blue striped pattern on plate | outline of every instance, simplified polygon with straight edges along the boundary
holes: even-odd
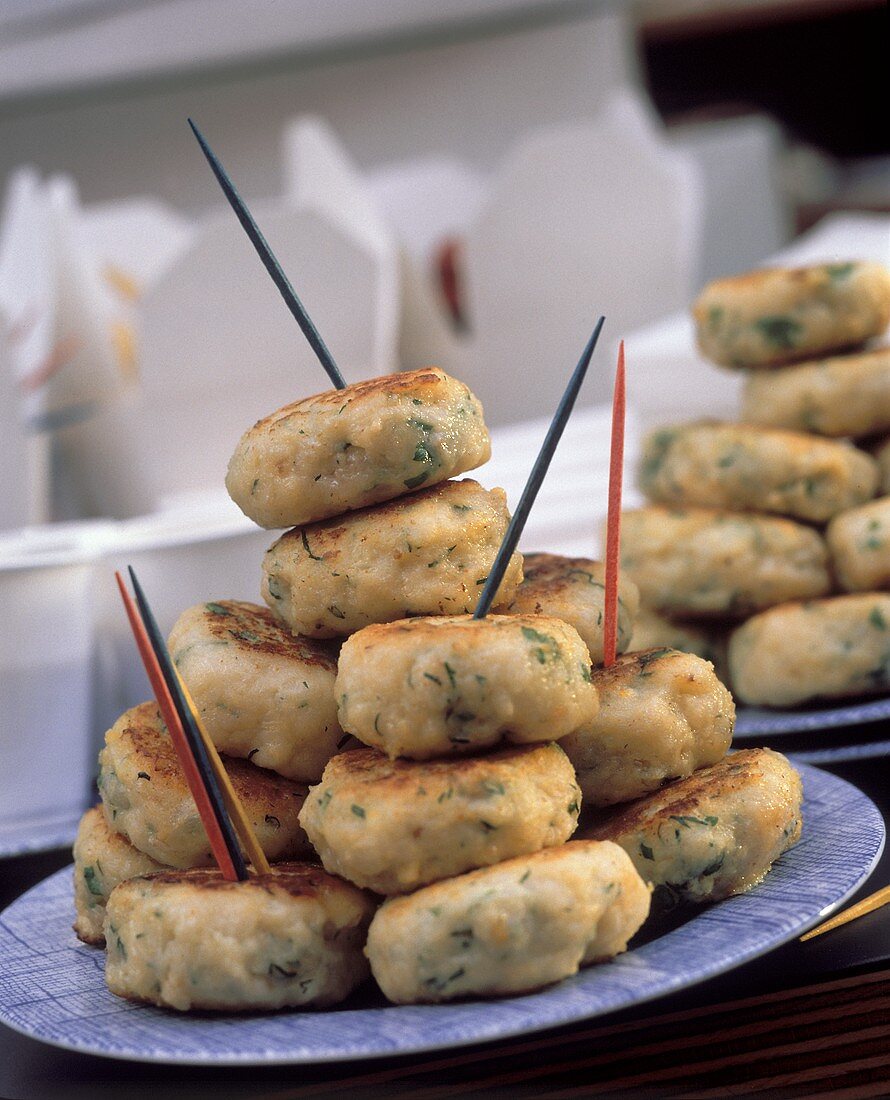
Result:
[[[804,766],[804,838],[779,860],[771,874],[751,892],[703,910],[683,925],[607,964],[595,966],[540,993],[496,1000],[433,1006],[387,1006],[381,1000],[328,1012],[289,1012],[270,1015],[186,1016],[121,1001],[108,992],[103,981],[104,954],[77,942],[70,928],[73,915],[71,869],[60,871],[13,903],[0,918],[0,1021],[38,1040],[82,1052],[145,1061],[214,1065],[324,1062],[434,1050],[523,1034],[625,1008],[686,987],[752,960],[816,924],[854,892],[875,866],[884,844],[884,824],[878,809],[861,791],[835,776]]]

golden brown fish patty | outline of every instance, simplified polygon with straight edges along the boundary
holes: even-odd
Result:
[[[73,927],[79,939],[94,946],[104,946],[104,923],[106,902],[111,892],[121,882],[138,875],[142,875],[163,869],[162,865],[138,850],[122,835],[109,827],[101,806],[95,806],[85,813],[80,822],[74,844],[74,886],[76,919]]]
[[[341,650],[336,688],[341,726],[360,740],[394,757],[404,756],[419,760],[475,752],[506,740],[518,743],[558,740],[595,716],[599,707],[587,649],[574,627],[556,618],[532,615],[490,615],[478,620],[467,617],[418,618],[368,627],[349,638]]]
[[[811,432],[832,437],[861,437],[890,429],[890,348],[881,348],[870,352],[830,358],[768,372],[751,372],[744,383],[741,418],[744,422],[769,427]]]
[[[210,865],[214,862],[209,842],[169,734],[154,703],[143,703],[125,712],[106,735],[105,746],[99,754],[100,773],[98,782],[106,817],[112,829],[124,834],[136,848],[163,864],[179,868]],[[241,760],[223,757],[223,762],[263,850],[271,861],[308,856],[312,851],[297,819],[308,788]]]
[[[890,321],[890,272],[882,264],[854,261],[790,269],[778,268],[758,270],[712,282],[702,292],[692,307],[699,347],[705,356],[726,367],[770,368],[860,345],[871,337],[882,334]]]
[[[696,768],[717,762],[725,755],[731,740],[735,716],[733,698],[717,677],[711,664],[694,655],[665,648],[622,654],[609,668],[594,668],[593,681],[600,695],[600,714],[560,742],[575,767],[586,805],[604,806],[637,798],[659,787],[666,780],[691,774]]]
[[[580,967],[621,954],[648,914],[650,893],[624,852],[614,843],[572,842],[429,885],[411,894],[387,900],[378,911],[369,930],[367,952],[374,976],[387,998],[399,1004],[440,1002],[466,996],[491,996],[532,991],[576,973]]]
[[[667,614],[695,618],[737,619],[787,600],[825,595],[831,590],[827,546],[818,531],[789,519],[712,509],[651,506],[622,513],[621,565],[638,586],[643,603]]]
[[[241,439],[230,462],[226,482],[230,495],[248,517],[265,528],[282,528],[310,523],[402,496],[423,486],[427,487],[483,464],[490,456],[490,442],[480,403],[466,386],[434,367],[363,380],[340,390],[332,390],[292,403],[255,424]]]
[[[358,885],[386,895],[409,892],[425,884],[565,842],[576,828],[581,796],[571,764],[557,743],[515,747],[476,757],[422,762],[391,760],[373,749],[360,749],[332,758],[320,783],[311,789],[299,818],[326,868]]]
[[[541,614],[561,619],[575,627],[587,646],[593,663],[601,663],[603,658],[603,622],[605,595],[605,565],[592,559],[543,553],[523,554],[523,579],[507,612],[522,614]],[[617,651],[622,652],[628,648],[639,603],[639,594],[635,584],[625,575],[620,575],[618,588]]]
[[[796,706],[809,700],[838,698],[887,692],[890,688],[890,592],[871,592],[803,602],[783,604],[753,617],[734,631],[729,641],[729,664],[734,693],[747,704],[781,707]]]
[[[711,902],[748,890],[765,876],[774,861],[800,838],[802,789],[799,775],[784,756],[769,749],[751,749],[737,752],[593,822],[581,830],[585,838],[614,841],[627,852],[642,878],[665,888],[676,901]]]
[[[641,490],[651,501],[667,504],[691,505],[736,511],[758,511],[777,513],[813,522],[825,522],[838,512],[865,502],[874,495],[879,477],[874,458],[848,443],[800,433],[726,423],[696,423],[653,431],[644,444],[639,480]]]
[[[835,574],[842,588],[848,591],[890,590],[890,496],[885,496],[854,509],[840,513],[833,518],[825,532]]]
[[[445,483],[389,503],[288,532],[269,548],[263,563],[262,598],[294,633],[319,638],[344,637],[370,624],[390,621],[416,615],[457,614],[474,610],[509,522],[505,493],[501,489],[485,490],[474,480]],[[521,555],[513,554],[495,600],[495,608],[509,602],[522,578]]]
[[[376,899],[313,865],[283,862],[266,874],[252,874],[246,881],[227,881],[216,868],[168,871],[128,880],[113,891],[107,906],[106,927],[107,952],[106,979],[110,990],[120,997],[185,1011],[193,1009],[242,1011],[300,1007],[326,1007],[342,1000],[367,977],[369,968],[363,953],[369,922],[376,908]]]
[[[317,781],[343,736],[337,718],[334,688],[337,664],[333,649],[320,641],[294,636],[268,608],[241,601],[224,600],[196,605],[181,614],[169,636],[170,653],[194,700],[207,733],[221,752],[239,757],[291,779],[308,782]]]

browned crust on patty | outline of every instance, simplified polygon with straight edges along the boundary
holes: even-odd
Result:
[[[128,722],[118,735],[120,740],[128,742],[134,754],[138,757],[140,770],[139,778],[147,782],[162,781],[168,788],[180,790],[183,796],[190,796],[188,785],[169,734],[155,703],[144,703],[127,712]],[[219,754],[239,798],[254,806],[280,802],[283,797],[292,796],[301,800],[306,796],[306,787],[245,761]]]
[[[647,829],[655,819],[662,817],[694,816],[703,799],[714,800],[748,786],[757,781],[763,774],[761,763],[767,750],[757,748],[736,752],[715,764],[698,770],[689,777],[671,782],[664,787],[597,821],[584,833],[587,838],[605,840]]]
[[[292,898],[318,898],[334,889],[341,889],[351,893],[357,889],[338,877],[327,872],[319,865],[297,862],[284,862],[273,866],[272,872],[265,874],[251,873],[248,879],[243,881],[232,881],[225,879],[218,868],[194,868],[186,870],[165,870],[127,880],[122,886],[137,890],[140,883],[149,883],[159,887],[172,886],[186,886],[196,891],[208,892],[245,891],[261,891],[269,895],[284,894]]]
[[[375,377],[351,384],[342,389],[333,389],[292,402],[258,421],[254,428],[271,428],[292,416],[326,407],[339,410],[355,401],[379,393],[389,393],[401,395],[407,392],[415,393],[436,388],[448,377],[436,368],[421,368],[416,370]]]
[[[544,754],[563,752],[554,742],[506,748],[479,756],[459,757],[437,760],[414,761],[401,758],[391,759],[377,749],[363,748],[339,754],[329,761],[322,781],[322,785],[337,784],[338,794],[367,787],[376,795],[385,790],[387,796],[405,793],[414,798],[420,786],[454,785],[469,788],[483,784],[501,764],[524,765],[539,761]]]
[[[487,491],[473,479],[463,479],[459,481],[451,480],[375,505],[349,512],[346,516],[339,516],[294,528],[282,535],[273,546],[282,548],[293,554],[297,544],[302,543],[303,549],[307,554],[323,559],[330,564],[336,564],[343,554],[342,537],[350,529],[370,520],[375,526],[384,526],[397,521],[400,515],[411,512],[426,500],[437,499],[443,507],[449,504],[451,497],[461,498],[465,489],[471,488],[487,495]],[[401,557],[401,551],[393,550],[393,558]]]
[[[234,641],[254,653],[298,661],[304,665],[315,666],[336,673],[337,663],[330,644],[294,635],[277,619],[270,609],[243,601],[221,600],[204,603],[202,611],[202,622],[210,637],[229,643]]]

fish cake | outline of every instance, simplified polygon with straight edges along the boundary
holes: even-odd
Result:
[[[665,648],[622,654],[611,667],[593,669],[593,681],[600,694],[600,714],[560,742],[574,766],[585,803],[594,806],[605,806],[638,798],[658,788],[667,780],[690,775],[695,769],[720,761],[730,746],[736,710],[728,689],[718,680],[711,663],[691,654]]]
[[[603,563],[585,558],[568,557],[546,553],[523,554],[523,579],[507,612],[521,614],[542,614],[561,619],[575,627],[587,646],[593,663],[601,663],[603,658],[603,625],[605,594],[605,567]],[[618,585],[617,652],[623,652],[629,647],[634,621],[639,605],[639,594],[635,585],[627,576],[620,576]]]
[[[831,590],[827,546],[818,531],[788,519],[700,508],[677,509],[660,506],[650,506],[622,513],[621,566],[637,584],[644,604],[667,614],[691,618],[737,619],[790,599],[822,596]]]
[[[890,429],[890,348],[885,347],[869,352],[830,358],[770,372],[750,372],[743,386],[741,420],[749,424],[807,432],[833,437],[861,437]]]
[[[706,286],[692,308],[699,348],[711,361],[732,368],[770,368],[856,346],[883,332],[890,321],[890,272],[881,264],[863,261],[815,265],[793,269],[763,269],[715,281]]]
[[[694,654],[713,664],[718,678],[726,684],[728,674],[726,659],[726,649],[728,638],[727,624],[710,624],[703,628],[700,622],[676,621],[645,607],[640,609],[635,619],[631,647],[636,651],[657,648],[667,648]]]
[[[818,699],[831,699],[880,693],[890,691],[890,593],[872,592],[778,606],[751,618],[731,633],[728,654],[731,681],[736,695],[745,704],[787,708]]]
[[[176,868],[209,866],[215,863],[208,839],[169,734],[154,703],[143,703],[125,712],[106,734],[104,747],[99,755],[99,789],[108,826],[127,837],[131,844],[160,863]],[[312,851],[297,819],[308,788],[241,760],[223,757],[224,765],[261,846],[270,861],[307,857]]]
[[[383,895],[406,893],[428,883],[566,842],[575,829],[582,799],[572,767],[561,747],[554,743],[515,747],[476,757],[422,762],[389,759],[373,749],[359,749],[332,758],[319,785],[312,788],[301,812],[301,822],[327,870]]]
[[[457,614],[474,610],[510,520],[504,491],[499,489],[487,490],[471,479],[449,482],[389,503],[286,533],[267,551],[263,564],[262,597],[273,611],[294,633],[317,638],[344,637],[370,624],[427,614]],[[509,603],[522,579],[522,557],[514,553],[495,598],[494,607]]]
[[[332,390],[292,403],[256,423],[241,439],[229,463],[226,485],[233,500],[251,520],[265,528],[283,528],[311,523],[402,496],[423,486],[428,487],[481,465],[490,458],[490,441],[481,405],[466,386],[434,367],[363,380],[340,390]]]
[[[574,627],[546,615],[489,615],[479,621],[468,617],[421,618],[368,627],[348,639],[341,649],[336,687],[341,726],[364,743],[395,757],[404,756],[419,760],[475,752],[506,740],[516,743],[558,740],[595,716],[599,706],[587,649]]]
[[[726,423],[698,423],[655,430],[645,441],[639,480],[641,490],[653,502],[707,507],[732,511],[750,510],[777,513],[812,522],[825,522],[838,512],[865,502],[875,494],[878,475],[876,463],[870,456],[848,443],[795,432]]]
[[[465,996],[493,996],[533,991],[576,973],[580,967],[621,954],[648,914],[651,895],[624,851],[612,843],[572,842],[429,885],[409,895],[386,900],[372,921],[366,950],[374,977],[389,1000],[399,1004],[442,1002]]]
[[[111,891],[120,883],[130,878],[163,869],[163,865],[133,847],[123,835],[110,829],[100,805],[87,810],[81,819],[74,843],[74,887],[76,920],[73,927],[79,939],[86,943],[101,947],[105,945],[104,924],[106,903]]]
[[[583,830],[584,837],[617,843],[628,854],[641,877],[664,891],[656,901],[706,903],[744,892],[762,880],[776,859],[800,839],[802,792],[800,776],[784,756],[767,748],[742,750],[683,779],[669,783],[656,792],[608,814]]]
[[[337,665],[333,650],[322,642],[292,635],[268,608],[241,601],[224,600],[196,605],[181,614],[168,638],[171,655],[194,700],[207,733],[221,752],[248,760],[292,780],[316,782],[343,735],[338,722],[334,687]]]
[[[287,1007],[325,1007],[338,1003],[366,979],[370,970],[362,952],[376,901],[370,895],[310,864],[280,863],[266,874],[251,874],[246,881],[227,881],[216,868],[169,871],[132,879],[115,888],[108,902],[105,929],[107,943],[106,980],[111,992],[127,999],[179,1010],[269,1010]]]
[[[849,591],[890,590],[890,496],[885,496],[854,509],[840,513],[831,520],[826,531],[826,538],[831,555],[834,572],[842,588]]]

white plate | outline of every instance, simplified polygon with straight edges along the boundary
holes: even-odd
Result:
[[[57,873],[17,900],[0,916],[0,1021],[33,1038],[74,1051],[147,1062],[212,1065],[314,1063],[422,1052],[509,1037],[581,1020],[634,1005],[692,985],[758,957],[806,930],[844,902],[871,873],[883,849],[885,831],[881,814],[864,794],[836,776],[803,766],[805,832],[800,843],[781,858],[766,879],[751,892],[703,910],[682,926],[639,946],[609,964],[596,966],[539,993],[511,998],[433,1006],[390,1006],[368,988],[338,1010],[326,1012],[286,1012],[267,1015],[182,1015],[118,1000],[105,989],[102,952],[79,943],[70,929],[73,912],[70,868]]]

